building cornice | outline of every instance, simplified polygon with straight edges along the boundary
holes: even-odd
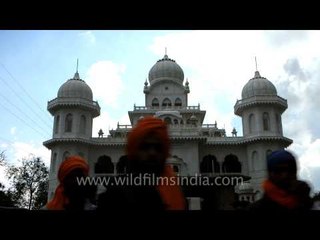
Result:
[[[190,141],[196,141],[200,143],[204,143],[206,145],[245,145],[259,142],[272,141],[282,141],[285,147],[289,146],[293,142],[291,139],[281,136],[258,136],[243,138],[245,137],[223,137],[219,138],[215,137],[193,136],[170,136],[170,140],[173,142]],[[78,143],[93,146],[125,146],[127,141],[127,137],[120,137],[114,138],[108,137],[106,138],[93,138],[89,139],[79,138],[54,138],[47,141],[43,142],[43,145],[49,149],[51,149],[54,145],[64,143]]]
[[[55,111],[59,109],[60,108],[72,108],[77,107],[75,108],[80,108],[91,111],[93,115],[93,117],[96,117],[100,115],[100,107],[98,103],[98,102],[80,98],[56,98],[48,102],[48,104],[47,108],[49,112],[53,115],[54,115]]]
[[[273,141],[282,141],[286,147],[290,145],[293,141],[291,139],[281,136],[255,136],[251,137],[234,137],[214,138],[207,138],[206,144],[209,145],[243,145],[250,144],[258,142]]]
[[[49,149],[51,149],[54,145],[64,143],[78,143],[93,146],[122,146],[126,145],[126,138],[93,138],[89,139],[77,138],[54,138],[43,142],[43,145]]]
[[[277,105],[283,111],[288,108],[287,101],[287,100],[278,96],[261,95],[259,96],[255,96],[248,98],[240,100],[237,100],[237,101],[234,107],[234,113],[239,116],[241,116],[242,112],[244,109],[258,105],[264,105],[268,104],[273,105]]]
[[[207,140],[207,138],[206,137],[198,136],[170,136],[170,140],[173,142],[186,141],[193,141],[206,142]]]

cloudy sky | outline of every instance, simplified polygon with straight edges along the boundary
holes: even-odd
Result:
[[[136,30],[72,31],[8,31],[0,30],[0,151],[5,151],[8,161],[12,163],[31,154],[42,157],[49,167],[50,152],[41,143],[51,138],[53,118],[46,110],[48,100],[54,99],[60,86],[75,74],[76,62],[79,57],[79,74],[93,90],[94,98],[101,105],[101,116],[94,120],[93,136],[97,136],[98,129],[102,128],[105,132],[116,127],[118,121],[122,124],[129,124],[127,110],[133,110],[133,105],[144,105],[143,86],[150,69],[164,54],[166,46],[169,57],[174,59],[182,68],[190,84],[189,105],[200,105],[201,109],[207,111],[204,123],[218,123],[218,127],[225,128],[229,137],[234,126],[242,136],[241,119],[233,114],[233,108],[237,99],[241,99],[241,88],[254,76],[256,55],[260,74],[270,80],[276,87],[280,96],[288,100],[288,108],[282,117],[284,134],[295,142],[288,148],[298,155],[300,169],[299,176],[310,182],[316,191],[320,191],[320,128],[317,124],[320,119],[320,97],[316,95],[320,92],[320,31],[269,31],[245,30],[229,31],[224,30],[188,31],[140,31]],[[0,168],[0,182],[6,183],[3,170]]]

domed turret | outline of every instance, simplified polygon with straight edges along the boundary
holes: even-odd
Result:
[[[157,61],[157,63],[153,66],[149,72],[149,80],[150,84],[151,84],[159,80],[172,80],[182,84],[184,79],[184,74],[182,68],[174,61],[176,60],[171,59],[165,54],[163,58]]]
[[[93,101],[93,94],[91,89],[81,78],[80,80],[79,74],[80,73],[76,72],[73,78],[68,80],[67,82],[66,82],[59,88],[57,97],[60,98],[82,98]]]
[[[277,95],[277,91],[274,85],[267,79],[263,77],[261,77],[259,72],[257,71],[256,70],[254,78],[250,79],[248,83],[243,87],[242,92],[242,99],[248,98],[253,96],[262,95],[272,95],[276,96]]]

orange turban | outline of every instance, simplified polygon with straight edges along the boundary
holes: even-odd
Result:
[[[54,198],[49,202],[46,205],[49,210],[63,210],[65,205],[66,204],[67,204],[69,200],[68,199],[64,194],[64,189],[63,182],[65,178],[72,170],[76,169],[80,169],[83,171],[84,175],[88,176],[89,172],[89,166],[87,162],[82,158],[79,156],[71,156],[67,158],[61,163],[61,164],[59,168],[58,175],[59,184],[55,192]]]
[[[137,122],[137,124],[131,131],[128,135],[127,146],[127,154],[129,159],[133,159],[136,154],[136,153],[144,138],[145,138],[150,134],[152,134],[156,136],[161,139],[161,141],[163,144],[163,150],[167,159],[168,156],[169,158],[170,139],[169,138],[168,131],[166,123],[162,120],[158,118],[151,116],[146,116]]]

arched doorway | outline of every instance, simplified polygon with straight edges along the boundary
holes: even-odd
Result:
[[[230,154],[226,156],[222,166],[222,171],[225,173],[241,173],[241,163],[239,161],[237,156],[233,154]]]

